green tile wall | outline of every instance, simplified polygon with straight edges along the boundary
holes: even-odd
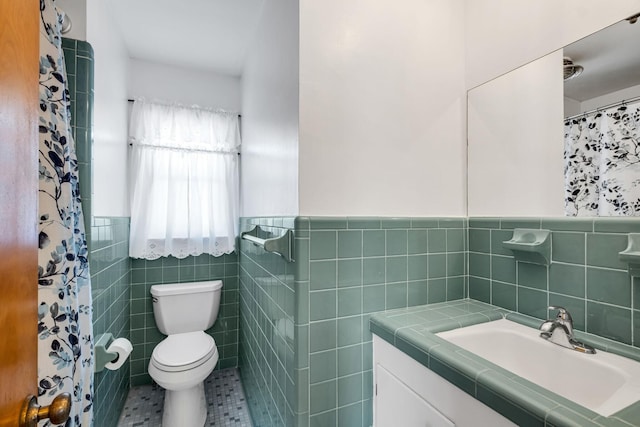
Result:
[[[128,256],[129,218],[92,217],[91,202],[91,172],[94,83],[93,71],[94,65],[93,49],[89,43],[72,39],[62,38],[62,45],[64,53],[71,110],[71,126],[75,144],[79,170],[79,182],[87,241],[90,249],[89,259],[90,263],[93,306],[93,326],[94,338],[107,331],[117,337],[130,338],[129,293],[130,279],[130,262]],[[104,371],[96,374],[94,380],[94,417],[96,427],[115,427],[119,416],[126,399],[129,387],[130,365],[126,364],[117,371]]]
[[[103,333],[111,333],[116,337],[130,338],[130,260],[128,256],[129,218],[95,217],[92,223],[92,240],[89,258],[91,274],[93,305],[93,328],[95,338]],[[117,425],[117,421],[127,396],[130,380],[130,365],[126,364],[117,371],[104,370],[94,376],[94,417],[96,427],[112,427]]]
[[[640,282],[632,280],[628,274],[626,264],[619,262],[618,253],[627,247],[627,233],[637,233],[640,229],[640,219],[592,218],[469,218],[469,297],[540,318],[548,318],[547,305],[565,306],[572,314],[575,328],[628,344],[640,346],[640,302],[638,288]],[[511,251],[503,248],[501,243],[511,237],[513,228],[539,228],[551,230],[552,247],[551,264],[546,266],[516,261]]]
[[[154,346],[163,338],[156,328],[148,295],[151,284],[216,279],[224,280],[222,308],[217,323],[211,331],[222,354],[218,368],[239,365],[255,425],[284,426],[370,426],[372,414],[372,382],[371,337],[367,325],[371,313],[388,309],[469,297],[538,317],[547,317],[546,306],[553,303],[570,308],[577,328],[636,346],[640,343],[640,296],[616,254],[626,247],[626,233],[640,231],[640,220],[597,219],[501,218],[433,218],[408,219],[374,218],[298,218],[242,218],[243,231],[258,223],[276,235],[287,229],[295,230],[295,263],[289,263],[277,255],[267,253],[246,241],[241,241],[241,256],[229,255],[219,258],[207,256],[149,261],[128,259],[128,218],[97,218],[93,219],[91,259],[96,334],[108,331],[120,336],[129,336],[135,347],[129,368],[96,374],[96,419],[110,426],[123,405],[130,377],[132,385],[151,382],[147,372],[148,359]],[[518,227],[552,229],[552,261],[550,267],[518,262],[501,244]]]
[[[237,366],[238,342],[238,262],[236,253],[215,257],[207,254],[195,257],[191,256],[181,259],[166,257],[155,260],[131,259],[131,339],[134,349],[131,358],[131,385],[151,384],[152,380],[148,374],[148,365],[153,349],[165,336],[158,331],[154,319],[149,287],[155,284],[179,283],[210,280],[222,280],[223,284],[219,314],[215,324],[207,332],[215,339],[220,359],[215,369],[221,369]]]
[[[94,56],[92,46],[85,41],[66,38],[62,38],[62,44],[64,55],[71,109],[71,125],[75,143],[78,162],[80,190],[86,227],[87,241],[91,243],[91,198],[91,191],[92,187],[91,178],[92,138],[94,87]]]
[[[295,304],[294,281],[294,269],[297,264],[287,262],[281,257],[272,253],[268,253],[245,240],[240,240],[240,351],[239,364],[242,381],[254,424],[258,426],[294,426],[295,413],[297,406],[297,380],[295,376],[295,349],[297,332],[294,328]],[[267,232],[277,236],[293,228],[293,218],[241,218],[241,230],[246,231],[258,223]]]
[[[295,263],[289,264],[276,255],[265,253],[250,243],[243,243],[241,255],[241,371],[249,402],[262,400],[263,404],[252,407],[252,414],[258,425],[315,426],[369,426],[372,422],[372,346],[368,323],[371,313],[384,310],[464,298],[466,294],[466,250],[467,220],[462,218],[289,218],[262,218],[244,219],[241,227],[244,231],[252,224],[293,227],[295,234]],[[291,293],[294,301],[293,324],[294,338],[284,355],[285,387],[275,391],[282,393],[292,414],[268,418],[280,397],[273,394],[273,365],[266,362],[274,360],[265,344],[277,333],[277,324],[283,314],[288,321]],[[280,312],[274,299],[266,297],[269,292],[283,295],[285,306]],[[287,363],[292,354],[293,372]],[[262,380],[262,384],[256,384],[251,378]],[[259,288],[266,281],[270,287]],[[290,392],[285,385],[294,386]]]
[[[459,299],[466,297],[466,218],[316,218],[296,219],[296,261],[299,265],[296,280],[298,308],[296,322],[297,335],[307,344],[297,357],[297,376],[310,385],[307,391],[299,387],[300,402],[299,415],[300,425],[323,426],[368,426],[372,424],[372,339],[368,326],[370,314],[378,311]]]

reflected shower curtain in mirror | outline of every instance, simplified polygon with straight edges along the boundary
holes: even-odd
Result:
[[[62,19],[51,0],[41,0],[40,55],[39,88],[40,98],[39,137],[39,179],[38,324],[38,400],[40,405],[49,405],[54,397],[62,392],[71,393],[72,401],[70,418],[65,426],[93,426],[93,354],[92,305],[88,255],[78,182],[78,167],[71,130],[69,93],[61,40]],[[47,420],[44,425],[51,425]]]
[[[640,216],[640,101],[632,104],[614,107],[567,120],[565,126],[564,158],[565,162],[565,216]]]
[[[181,258],[203,254],[219,256],[233,252],[238,229],[239,185],[238,155],[240,144],[240,136],[238,114],[204,108],[135,100],[132,112],[129,138],[131,146],[130,198],[131,202],[130,256],[136,258],[153,259],[170,256]]]

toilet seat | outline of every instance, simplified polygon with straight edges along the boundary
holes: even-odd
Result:
[[[160,370],[168,372],[175,372],[188,370],[199,366],[203,364],[213,357],[217,352],[214,339],[209,335],[202,331],[193,332],[171,335],[166,338],[155,347],[152,353],[151,362]]]

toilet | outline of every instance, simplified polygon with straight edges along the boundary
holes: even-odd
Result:
[[[218,314],[221,296],[222,280],[200,282],[156,285],[151,287],[154,317],[158,330],[168,336],[154,348],[149,364],[148,372],[154,381],[166,390],[163,411],[163,427],[203,426],[207,417],[207,405],[204,390],[204,380],[210,375],[218,361],[219,356],[214,339],[204,331],[214,324]]]

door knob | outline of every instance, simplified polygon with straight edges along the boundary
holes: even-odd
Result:
[[[32,395],[27,396],[24,401],[20,414],[19,423],[19,427],[37,427],[38,421],[48,419],[53,425],[57,425],[65,423],[69,417],[71,406],[71,397],[69,393],[62,393],[55,397],[49,406],[42,407],[38,405],[36,397]]]

